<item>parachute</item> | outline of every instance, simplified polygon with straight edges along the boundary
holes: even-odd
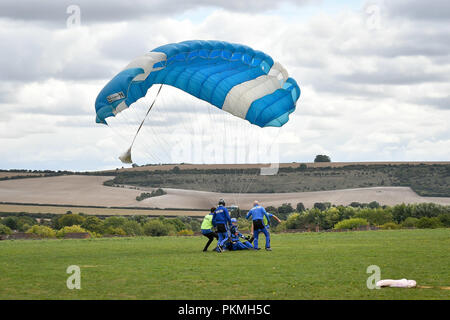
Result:
[[[107,124],[106,118],[115,116],[122,111],[130,107],[136,101],[145,96],[150,87],[156,84],[169,85],[177,88],[207,102],[224,111],[260,127],[282,127],[289,119],[289,114],[295,110],[296,103],[300,96],[300,89],[296,81],[288,76],[286,69],[267,54],[244,45],[230,43],[222,41],[192,40],[176,43],[163,45],[137,58],[130,63],[110,81],[100,92],[95,102],[96,118],[97,123]],[[132,161],[126,155],[122,158]]]

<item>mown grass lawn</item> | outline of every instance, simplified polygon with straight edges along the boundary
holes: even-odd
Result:
[[[393,289],[368,290],[366,286],[367,275],[366,270],[369,265],[378,265],[381,269],[381,278],[399,279],[404,278],[416,280],[419,285],[435,286],[450,286],[450,229],[430,230],[404,230],[331,233],[277,234],[272,239],[273,252],[257,251],[226,252],[221,254],[213,252],[201,253],[206,237],[117,238],[85,240],[12,240],[0,241],[0,299],[446,299],[450,299],[450,291],[437,288],[425,289]],[[78,265],[81,269],[81,290],[69,290],[66,286],[68,265]]]

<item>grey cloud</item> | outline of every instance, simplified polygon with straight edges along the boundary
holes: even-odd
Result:
[[[66,11],[69,6],[75,4],[79,6],[81,10],[81,18],[83,22],[93,23],[111,21],[123,21],[131,18],[135,18],[152,15],[165,16],[169,16],[202,7],[215,7],[222,8],[233,11],[254,12],[261,12],[276,8],[283,2],[289,2],[298,5],[302,5],[313,2],[315,0],[282,0],[278,1],[264,0],[231,1],[227,0],[156,0],[139,0],[131,2],[126,1],[100,0],[96,1],[80,0],[75,2],[72,0],[63,0],[59,1],[49,0],[44,0],[37,2],[33,0],[29,0],[21,1],[20,9],[16,0],[2,0],[0,3],[0,17],[23,20],[46,21],[53,21],[61,23],[65,26],[65,21],[69,15]]]
[[[395,1],[386,1],[386,7],[390,16],[394,17],[398,17],[421,20],[439,20],[448,21],[450,18],[450,2],[447,0],[435,0],[431,1],[415,0],[397,0]]]
[[[382,69],[377,72],[367,72],[359,70],[360,71],[345,75],[337,75],[336,78],[341,81],[358,84],[400,85],[407,84],[417,84],[429,82],[444,82],[449,81],[449,77],[445,74],[429,73],[423,72],[423,73],[405,70],[403,71]]]
[[[424,105],[432,106],[433,107],[444,110],[450,110],[450,96],[446,96],[448,97],[426,97],[414,100],[413,103]]]

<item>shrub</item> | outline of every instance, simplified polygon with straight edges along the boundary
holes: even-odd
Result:
[[[401,225],[397,224],[394,222],[388,222],[384,224],[379,226],[381,229],[390,230],[400,229],[401,227]]]
[[[126,234],[126,232],[120,227],[115,228],[110,226],[111,227],[107,227],[104,231],[105,236],[106,235],[110,235],[125,236]]]
[[[0,225],[0,235],[9,235],[13,232],[12,231],[8,226],[1,224]]]
[[[29,229],[25,232],[29,234],[34,234],[40,237],[45,238],[55,238],[56,236],[56,232],[52,228],[45,226],[38,225],[34,225]]]
[[[89,231],[97,233],[102,233],[102,232],[104,229],[104,222],[100,219],[98,217],[92,216],[90,216],[85,219],[85,220],[81,225],[81,227]]]
[[[381,208],[376,209],[370,208],[362,208],[364,209],[360,209],[355,213],[354,217],[357,218],[363,218],[367,220],[370,224],[371,225],[381,225],[390,222],[392,222],[393,217],[391,212],[387,210],[385,210]]]
[[[84,222],[86,218],[85,217],[78,214],[74,214],[70,213],[69,214],[65,214],[59,217],[57,221],[58,222],[57,225],[58,228],[62,228],[66,226],[80,225]]]
[[[286,223],[286,228],[289,229],[299,229],[301,224],[300,218],[300,214],[299,213],[295,213],[290,215],[289,215],[287,220]]]
[[[199,232],[201,227],[201,222],[197,219],[191,219],[193,220],[189,223],[185,223],[186,227],[186,229],[190,229],[195,232]]]
[[[297,203],[296,207],[296,211],[299,212],[305,211],[306,210],[304,204],[302,202],[298,202],[300,203]]]
[[[195,233],[191,230],[187,229],[183,229],[183,230],[177,232],[177,235],[180,236],[191,236]]]
[[[278,207],[277,210],[278,214],[288,214],[294,212],[294,209],[290,203],[283,203],[282,206]]]
[[[436,217],[428,218],[430,217],[421,217],[417,222],[416,227],[419,228],[430,228],[432,229],[442,227],[442,225],[439,219]]]
[[[143,225],[144,234],[148,236],[166,236],[168,235],[170,230],[169,227],[162,222],[158,219],[152,219]]]
[[[283,221],[280,223],[275,227],[273,229],[271,228],[273,232],[278,233],[278,232],[282,232],[287,230],[287,221]]]
[[[438,218],[443,226],[448,227],[450,227],[450,213],[443,213],[438,216]]]
[[[164,195],[167,193],[163,190],[164,189],[159,188],[155,190],[154,190],[150,193],[142,193],[138,196],[136,198],[137,201],[141,201],[148,198],[153,197]]]
[[[63,238],[66,234],[71,233],[84,233],[88,232],[87,230],[83,228],[79,225],[73,225],[71,226],[66,226],[57,231],[56,236],[59,238]]]
[[[373,201],[369,203],[368,206],[370,208],[375,209],[380,207],[380,205],[377,201]]]
[[[322,202],[317,202],[319,203],[314,203],[314,208],[318,209],[322,211],[329,209],[331,207],[331,203],[330,202],[326,202],[320,203]]]
[[[109,217],[104,220],[104,224],[105,228],[110,228],[108,227],[117,228],[122,228],[124,224],[128,221],[125,217],[115,216],[111,216],[113,217]]]
[[[349,204],[351,205],[350,206],[355,208],[362,207],[362,204],[358,202],[353,202]]]
[[[405,228],[412,228],[416,227],[417,223],[419,219],[417,218],[411,217],[409,217],[405,219],[406,220],[402,222],[402,227]]]
[[[368,222],[366,219],[360,218],[353,218],[349,219],[343,220],[337,223],[334,227],[334,229],[355,229],[362,226],[366,226],[370,224]]]
[[[17,230],[18,228],[18,222],[16,217],[7,217],[3,219],[2,218],[1,223],[7,227],[11,230]]]
[[[136,236],[141,236],[144,234],[142,226],[136,221],[132,220],[127,220],[122,227],[123,231],[127,234],[125,235]]]
[[[163,224],[167,226],[171,229],[177,232],[187,228],[184,222],[179,218],[174,218],[172,219],[160,219],[160,220]]]

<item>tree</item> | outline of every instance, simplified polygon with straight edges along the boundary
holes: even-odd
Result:
[[[290,203],[283,203],[282,206],[278,207],[277,211],[279,212],[277,213],[290,213],[294,212],[294,209]]]
[[[304,204],[302,202],[298,202],[300,203],[297,203],[296,207],[296,211],[298,212],[302,212],[306,210]]]
[[[9,235],[13,232],[12,231],[8,226],[1,224],[0,225],[0,235]]]
[[[370,208],[375,209],[380,207],[380,205],[377,201],[373,201],[369,203],[368,206]]]
[[[325,155],[316,155],[315,160],[314,158],[314,162],[331,162],[331,160],[329,156]]]
[[[115,228],[120,228],[124,225],[127,220],[125,217],[122,217],[113,216],[109,217],[104,220],[104,224],[106,228],[110,227]]]
[[[89,231],[98,233],[102,233],[104,228],[104,224],[102,220],[97,217],[93,216],[90,216],[85,219],[85,220],[81,225],[81,227]]]
[[[439,228],[443,226],[440,220],[436,217],[430,217],[432,218],[426,217],[422,217],[417,221],[416,226],[417,228],[421,228],[421,229],[425,228],[429,228],[433,229],[435,228]]]
[[[265,208],[268,213],[277,214],[278,212],[277,208],[273,206],[269,206]]]
[[[134,236],[141,236],[144,234],[142,226],[136,221],[134,220],[129,220],[125,222],[121,228],[124,230],[127,235]]]
[[[318,203],[314,203],[314,208],[319,209],[321,211],[323,211],[329,209],[331,207],[331,203],[327,202],[322,202],[324,203],[319,202]]]
[[[169,234],[169,227],[163,223],[160,219],[153,219],[144,224],[143,228],[144,230],[144,234],[150,236],[165,236]]]
[[[2,224],[6,226],[10,229],[13,230],[17,230],[18,228],[17,218],[15,217],[8,217],[2,220]]]
[[[176,166],[172,169],[173,173],[178,174],[176,173],[180,173],[181,169],[177,166]]]
[[[79,225],[81,225],[84,221],[86,218],[80,215],[76,214],[69,213],[69,214],[62,215],[58,220],[58,229],[66,226]]]

